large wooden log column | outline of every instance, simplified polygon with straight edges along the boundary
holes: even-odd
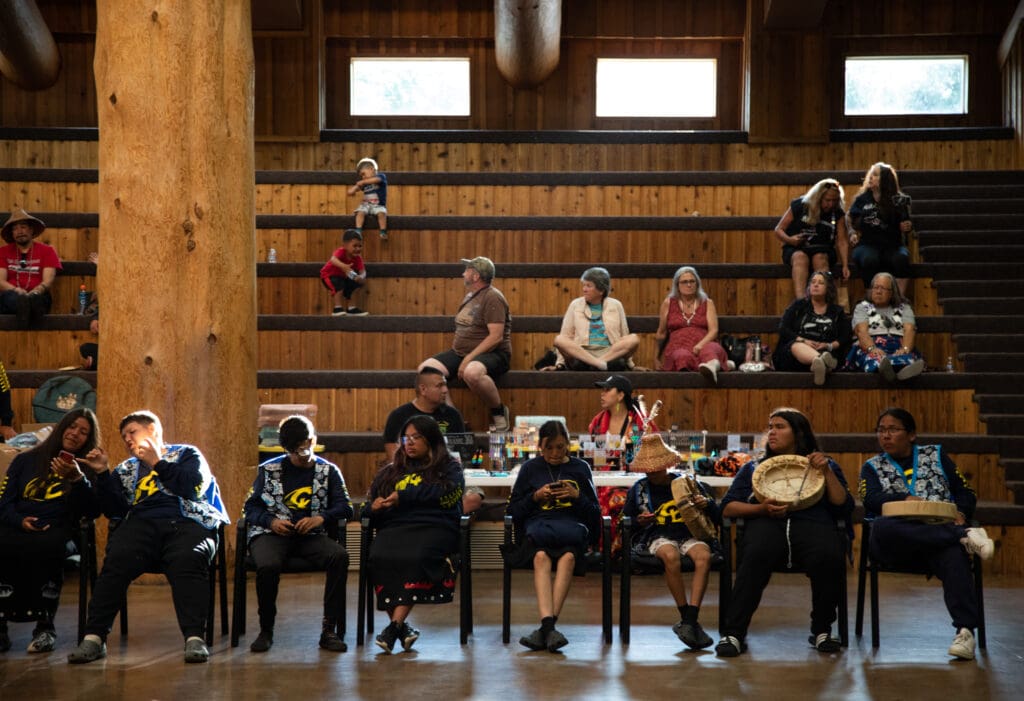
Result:
[[[118,418],[133,410],[147,407],[162,417],[166,441],[191,443],[201,447],[219,481],[233,520],[238,516],[257,459],[256,306],[253,113],[254,69],[249,0],[150,2],[135,0],[98,0],[95,69],[99,110],[99,181],[100,255],[97,284],[103,307],[100,334],[104,357],[98,371],[98,412],[113,461],[126,457],[117,429]]]

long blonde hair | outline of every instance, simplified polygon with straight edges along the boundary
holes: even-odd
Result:
[[[827,191],[833,189],[837,190],[839,195],[839,208],[845,211],[845,197],[843,188],[837,180],[831,178],[827,178],[817,182],[802,197],[805,211],[802,221],[809,224],[817,224],[821,214],[821,200]]]

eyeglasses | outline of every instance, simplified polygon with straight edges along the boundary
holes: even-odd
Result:
[[[679,284],[690,285],[695,285],[697,284],[696,280],[688,279],[683,279],[679,281]]]
[[[402,437],[403,444],[415,441],[419,441],[424,439],[423,435],[416,433],[408,435]]]
[[[876,429],[876,435],[894,435],[907,430],[905,428],[887,427],[880,427]]]

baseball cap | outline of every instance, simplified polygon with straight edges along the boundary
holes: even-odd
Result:
[[[611,375],[606,380],[594,382],[595,386],[606,389],[609,388],[615,388],[628,395],[631,395],[633,389],[631,383],[626,377],[619,375]]]
[[[480,256],[470,259],[461,259],[461,262],[465,267],[474,269],[480,274],[482,278],[489,281],[495,276],[495,265],[489,258]]]

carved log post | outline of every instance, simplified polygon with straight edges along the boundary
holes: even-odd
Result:
[[[495,0],[495,50],[496,62],[500,73],[514,88],[531,88],[540,85],[557,67],[560,52],[561,0]]]
[[[177,0],[171,4],[132,0],[98,0],[95,64],[99,113],[99,216],[101,225],[98,289],[103,306],[100,334],[104,357],[98,371],[98,408],[105,441],[114,462],[126,456],[116,429],[119,418],[134,409],[149,408],[161,417],[167,441],[195,444],[203,451],[219,481],[233,520],[238,516],[257,459],[256,310],[253,107],[254,67],[249,0]]]

